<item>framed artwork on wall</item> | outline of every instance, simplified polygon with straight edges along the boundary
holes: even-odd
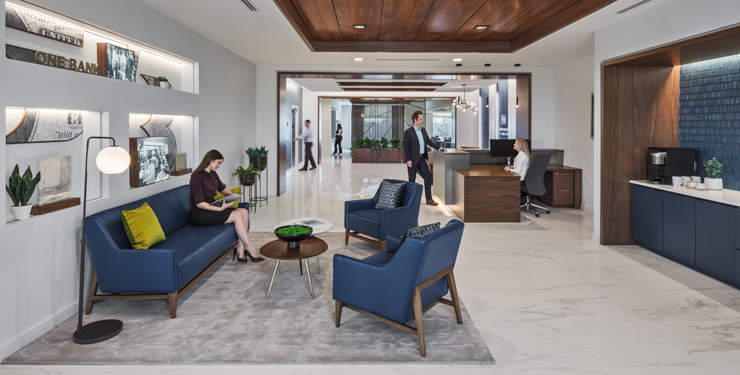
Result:
[[[136,82],[136,77],[137,63],[138,59],[134,50],[120,47],[107,43],[98,43],[97,48],[97,58],[100,75],[115,79],[131,82]]]
[[[67,156],[44,158],[39,160],[39,170],[41,173],[41,179],[39,185],[39,205],[45,205],[71,198],[71,156]]]
[[[60,142],[69,141],[76,138],[82,133],[84,128],[83,119],[84,117],[82,112],[27,108],[18,122],[6,135],[6,144],[30,143],[43,142]]]
[[[131,156],[130,175],[130,187],[143,187],[158,182],[164,181],[170,178],[170,169],[167,157],[168,153],[168,141],[167,137],[146,137],[142,138],[130,138],[129,148],[129,152]]]
[[[156,77],[143,74],[140,74],[141,77],[144,78],[144,79],[147,84],[147,85],[158,86],[157,78]]]

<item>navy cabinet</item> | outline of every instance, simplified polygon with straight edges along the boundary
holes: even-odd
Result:
[[[701,200],[696,202],[696,266],[725,281],[736,282],[736,238],[735,234],[736,228],[736,208],[716,203]]]
[[[650,188],[633,185],[633,238],[641,245],[655,251],[663,251],[663,192]]]
[[[695,265],[696,249],[696,204],[697,200],[686,196],[668,193],[663,193],[663,251],[667,254],[691,265]]]

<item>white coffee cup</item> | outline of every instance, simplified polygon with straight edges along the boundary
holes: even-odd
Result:
[[[697,182],[701,182],[701,178],[698,176],[691,176],[691,181]]]
[[[672,179],[672,185],[675,187],[679,187],[682,185],[682,181],[681,177],[677,176],[673,176]]]
[[[696,189],[702,189],[700,190],[706,189],[706,185],[702,183],[697,183],[696,185]]]
[[[682,184],[683,186],[687,186],[690,180],[691,179],[687,176],[681,176],[682,182]]]
[[[688,183],[688,187],[690,187],[695,188],[697,184],[695,181],[692,181]]]

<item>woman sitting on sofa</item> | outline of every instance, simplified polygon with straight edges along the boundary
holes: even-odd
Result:
[[[263,261],[258,252],[250,241],[248,233],[248,210],[241,208],[230,208],[231,205],[223,203],[221,207],[212,205],[218,192],[227,195],[233,194],[221,181],[215,171],[221,166],[224,159],[223,155],[217,150],[209,150],[200,164],[191,175],[190,184],[190,198],[192,205],[189,217],[192,225],[200,226],[220,225],[233,222],[238,238],[238,243],[234,253],[234,257],[238,256],[238,262],[248,262],[247,257],[254,262]]]

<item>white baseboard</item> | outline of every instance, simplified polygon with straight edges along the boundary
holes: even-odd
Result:
[[[6,358],[38,338],[55,327],[76,314],[78,304],[76,302],[67,307],[33,327],[4,343],[0,344],[0,358],[4,360]]]
[[[594,233],[593,232],[591,237],[592,241],[598,244],[600,244],[600,236]]]
[[[582,206],[583,210],[584,210],[588,212],[593,214],[594,212],[594,210],[592,206],[584,205]]]

